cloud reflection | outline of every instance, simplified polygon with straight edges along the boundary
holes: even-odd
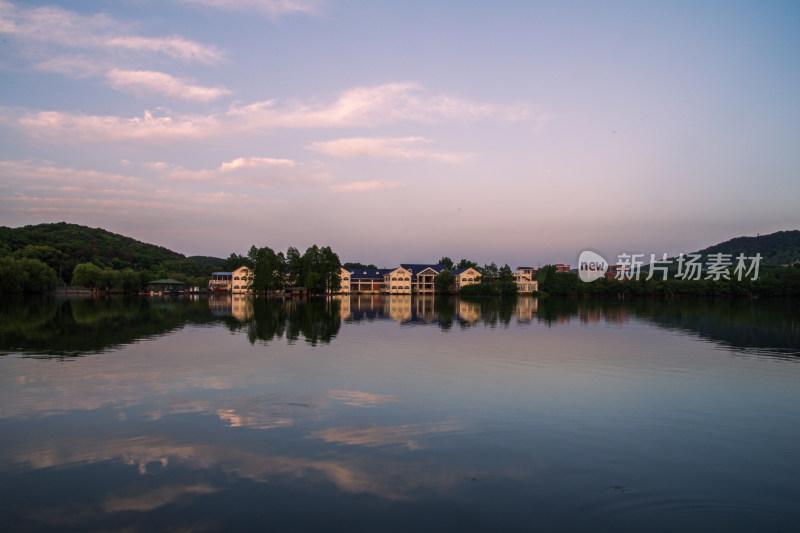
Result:
[[[357,391],[345,390],[334,390],[329,392],[329,398],[335,400],[339,401],[347,405],[367,408],[376,407],[382,403],[399,401],[400,397],[392,395],[383,395]]]
[[[243,478],[262,483],[293,483],[301,479],[320,488],[325,484],[333,484],[338,490],[353,494],[370,494],[391,500],[408,500],[419,496],[421,491],[441,492],[464,480],[464,473],[440,464],[431,464],[425,460],[401,462],[365,454],[339,455],[334,454],[299,456],[272,452],[264,449],[250,450],[244,445],[190,444],[178,442],[159,436],[141,436],[136,438],[99,440],[94,439],[62,438],[25,444],[16,449],[4,449],[0,459],[36,469],[114,462],[135,466],[140,475],[156,475],[168,469],[210,473],[216,470],[226,473],[228,481]],[[150,510],[174,501],[182,496],[207,494],[223,488],[207,482],[176,483],[172,474],[170,483],[147,492],[138,492],[133,488],[120,487],[105,497],[102,506],[108,512],[128,510]],[[407,432],[414,435],[456,429],[453,424],[408,426]],[[151,472],[154,464],[159,466],[156,472]],[[401,434],[400,429],[389,430]],[[150,486],[159,480],[154,479]]]
[[[441,433],[453,432],[462,429],[452,421],[434,423],[422,423],[393,426],[353,427],[341,427],[329,428],[311,433],[310,438],[321,439],[329,443],[342,444],[372,447],[391,445],[401,445],[413,450],[422,448],[416,439],[420,437]]]

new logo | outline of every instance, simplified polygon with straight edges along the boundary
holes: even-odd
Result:
[[[586,250],[581,252],[578,260],[579,270],[579,276],[582,281],[587,282],[591,282],[597,279],[604,277],[608,269],[608,262],[600,255],[592,251]]]

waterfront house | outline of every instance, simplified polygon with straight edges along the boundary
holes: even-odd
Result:
[[[431,294],[435,293],[434,278],[447,268],[443,265],[435,264],[402,264],[398,267],[389,269],[341,269],[341,287],[339,292],[344,293],[377,294],[383,293],[390,294]],[[453,269],[454,282],[451,288],[457,291],[468,285],[480,283],[480,272],[473,268]]]
[[[433,294],[435,290],[433,282],[434,278],[446,268],[444,265],[418,264],[401,264],[400,267],[411,273],[411,289],[412,293],[421,294]]]
[[[213,291],[230,291],[232,287],[232,272],[212,272],[208,286],[208,290]]]
[[[159,279],[147,283],[144,291],[151,295],[182,294],[184,293],[184,283],[173,279]]]
[[[471,267],[464,269],[456,269],[452,270],[454,277],[454,288],[457,293],[460,289],[466,286],[480,283],[481,276],[480,272]]]
[[[388,272],[384,277],[384,282],[385,292],[392,294],[412,294],[412,283],[413,273],[412,271],[401,266]]]
[[[232,272],[232,293],[246,293],[252,291],[253,275],[252,270],[245,266],[241,266]]]
[[[517,292],[523,294],[529,294],[538,291],[538,281],[534,278],[538,270],[531,267],[517,267],[514,274],[514,280],[517,285]]]

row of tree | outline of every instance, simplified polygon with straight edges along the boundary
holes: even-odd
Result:
[[[276,252],[268,247],[251,247],[246,257],[239,256],[240,265],[245,265],[253,270],[252,290],[257,293],[279,292],[289,288],[301,288],[313,294],[321,294],[338,291],[341,286],[341,263],[338,255],[328,246],[321,248],[314,244],[301,255],[295,247],[288,247],[286,254]]]

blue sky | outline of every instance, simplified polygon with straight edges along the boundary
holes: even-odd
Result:
[[[0,225],[13,226],[63,220],[108,229],[192,255],[243,253],[253,244],[284,250],[289,246],[331,245],[343,259],[384,265],[433,261],[444,255],[513,265],[575,261],[581,249],[590,248],[611,256],[623,251],[660,254],[692,251],[737,236],[800,228],[800,2],[341,2],[330,0],[137,0],[49,2],[0,1]]]

